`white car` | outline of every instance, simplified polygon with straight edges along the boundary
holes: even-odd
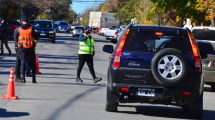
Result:
[[[79,37],[81,35],[84,28],[85,27],[79,26],[77,26],[73,28],[72,33],[72,37],[74,37],[78,36]]]
[[[102,27],[99,32],[99,36],[100,35],[104,36],[108,28],[106,27]]]
[[[215,91],[215,76],[214,78],[215,70],[215,27],[211,27],[199,26],[198,27],[194,27],[192,28],[192,32],[198,44],[199,50],[201,54],[207,53],[205,54],[207,54],[206,58],[202,59],[203,70],[204,80],[205,84],[211,85],[211,89],[214,93]]]

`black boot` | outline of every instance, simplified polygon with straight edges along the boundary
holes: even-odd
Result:
[[[36,76],[34,74],[32,78],[32,83],[37,83],[36,80]]]
[[[17,82],[20,82],[21,80],[20,74],[19,76],[18,74],[15,78],[16,83]]]
[[[21,77],[21,81],[20,82],[22,83],[26,83],[25,75],[22,75]]]

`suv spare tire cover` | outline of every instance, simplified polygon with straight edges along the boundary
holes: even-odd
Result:
[[[179,84],[186,76],[187,70],[188,70],[186,61],[181,51],[178,50],[173,48],[166,48],[157,52],[154,56],[151,63],[151,71],[154,77],[159,84],[164,85],[168,87],[171,87]]]

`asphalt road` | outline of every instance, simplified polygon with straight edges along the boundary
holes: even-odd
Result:
[[[113,44],[103,38],[102,36],[94,35],[96,53],[94,59],[94,64],[96,75],[104,79],[100,82],[95,84],[93,82],[87,66],[85,64],[80,77],[85,81],[82,83],[76,83],[75,81],[78,62],[77,56],[78,48],[78,39],[73,39],[70,34],[64,34],[57,34],[56,44],[52,44],[49,40],[43,39],[39,40],[37,48],[37,52],[39,56],[39,61],[40,71],[42,74],[37,75],[37,84],[32,84],[31,78],[27,78],[27,83],[15,83],[15,94],[20,98],[17,100],[10,100],[0,99],[0,120],[121,120],[161,120],[159,119],[168,120],[172,120],[191,119],[188,114],[178,107],[162,105],[140,104],[120,104],[119,111],[115,113],[107,112],[105,110],[105,102],[107,74],[107,68],[110,54],[102,52],[102,48],[104,44]],[[14,53],[10,56],[5,55],[0,57],[0,94],[2,95],[6,93],[7,86],[11,68],[15,66],[14,42],[9,40],[9,45]],[[204,95],[204,113],[203,120],[215,120],[215,93],[211,92],[208,86],[206,84]],[[7,53],[6,49],[4,53]]]

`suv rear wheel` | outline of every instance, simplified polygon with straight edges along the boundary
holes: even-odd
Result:
[[[106,93],[107,91],[106,96],[107,94],[106,99],[106,111],[111,112],[116,112],[117,111],[117,107],[119,104],[118,100],[119,98],[112,92],[108,86],[107,85],[107,89]]]
[[[183,55],[179,50],[171,48],[165,48],[167,49],[163,49],[156,53],[152,60],[151,70],[153,75],[157,82],[163,85],[170,87],[174,86],[180,83],[186,76],[187,69],[187,65],[184,57],[183,56]]]
[[[200,97],[196,99],[192,102],[191,103],[186,105],[182,107],[184,111],[186,111],[190,113],[192,117],[197,118],[202,118],[203,110],[203,92]]]

